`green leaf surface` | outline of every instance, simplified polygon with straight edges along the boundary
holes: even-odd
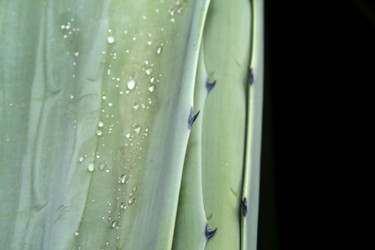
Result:
[[[202,118],[204,115],[204,106],[208,92],[206,87],[207,73],[204,64],[204,57],[203,48],[201,45],[194,97],[194,104],[193,113],[200,113],[193,126],[189,141],[184,164],[183,176],[181,184],[181,189],[179,197],[179,201],[173,245],[173,249],[179,250],[200,249],[204,249],[206,242],[205,234],[206,216],[204,208],[202,176]]]
[[[203,43],[205,55],[205,65],[211,79],[216,80],[216,85],[207,98],[204,110],[202,143],[203,181],[203,188],[204,204],[210,230],[217,228],[216,234],[207,242],[206,249],[240,249],[240,223],[239,216],[244,164],[244,152],[246,125],[247,73],[250,51],[250,1],[239,0],[231,1],[218,0],[211,2],[204,33]]]
[[[172,249],[256,249],[258,203],[263,67],[263,1],[233,0],[60,0],[0,0],[0,151],[0,240],[2,249],[123,249],[127,250]],[[248,215],[241,215],[241,199],[247,197]],[[254,85],[248,86],[249,60],[254,72]],[[205,234],[206,224],[210,230],[217,228],[216,234],[207,241]],[[192,110],[199,115],[193,126],[188,126]],[[206,87],[206,80],[217,83],[210,92]]]
[[[208,1],[81,1],[5,1],[1,2],[1,52],[0,101],[1,123],[3,130],[1,137],[0,177],[1,191],[0,220],[1,240],[5,249],[93,249],[98,247],[108,249],[169,249],[171,245],[183,165],[189,133],[187,122],[193,102],[194,82],[201,34]]]

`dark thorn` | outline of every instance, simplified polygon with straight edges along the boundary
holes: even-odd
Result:
[[[208,229],[208,225],[206,222],[205,233],[206,240],[208,240],[214,236],[217,230],[217,228],[213,229],[215,230],[210,230]]]
[[[194,115],[194,109],[192,106],[188,122],[188,128],[191,129],[193,124],[197,118],[200,112],[201,111],[196,112],[198,113]]]
[[[249,85],[253,84],[254,82],[254,72],[252,67],[250,67],[248,73],[248,79]]]
[[[215,87],[216,81],[216,80],[212,82],[210,82],[208,77],[207,76],[206,83],[206,87],[208,92],[209,92]]]
[[[241,201],[241,205],[242,215],[245,216],[247,215],[247,200],[245,196]]]

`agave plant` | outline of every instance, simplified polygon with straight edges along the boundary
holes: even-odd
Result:
[[[223,249],[256,249],[263,69],[263,0],[68,0],[64,1],[42,0],[27,1],[15,0],[1,0],[0,5],[0,121],[2,131],[0,135],[0,240],[2,249]]]

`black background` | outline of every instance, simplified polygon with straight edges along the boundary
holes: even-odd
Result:
[[[266,46],[265,53],[265,84],[261,181],[258,242],[258,250],[321,249],[338,249],[343,246],[359,250],[364,243],[361,224],[368,221],[360,219],[362,209],[359,213],[356,207],[364,206],[362,198],[363,190],[371,186],[364,173],[372,164],[365,159],[369,147],[365,140],[371,143],[370,134],[372,122],[373,91],[375,68],[375,1],[287,1],[265,0],[265,19]]]

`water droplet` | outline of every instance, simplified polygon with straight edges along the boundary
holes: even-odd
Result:
[[[139,108],[139,104],[134,104],[133,107],[134,110],[138,110]]]
[[[133,127],[134,130],[138,135],[141,130],[141,126],[138,124],[134,124]]]
[[[120,183],[126,184],[125,183],[127,182],[128,178],[129,177],[125,174],[121,175],[120,179]]]
[[[113,221],[111,225],[112,228],[116,228],[117,224],[117,221]]]
[[[137,189],[137,187],[134,187],[133,189],[134,193]]]
[[[106,167],[106,164],[104,162],[102,163],[98,166],[99,170],[103,171]]]
[[[159,46],[156,51],[157,54],[161,54],[162,50],[162,48],[163,47]]]
[[[152,85],[148,88],[149,92],[153,93],[151,92],[154,92],[155,88],[156,87]]]
[[[97,130],[96,133],[97,136],[101,136],[103,134],[101,130]]]
[[[152,45],[152,41],[150,39],[148,42],[147,40],[147,45],[151,46]]]
[[[83,162],[84,158],[85,157],[80,156],[78,160],[79,162]]]
[[[88,171],[93,172],[95,168],[95,167],[94,163],[90,163],[88,166]]]
[[[107,98],[104,94],[102,97],[103,100],[106,100]]]
[[[115,38],[112,36],[108,36],[107,41],[109,44],[113,44],[115,42]]]
[[[79,56],[79,52],[75,52],[74,54],[77,58]]]
[[[131,90],[134,89],[136,84],[135,80],[131,79],[133,80],[129,80],[127,83],[128,90],[129,89]]]
[[[77,231],[73,234],[76,236],[80,235],[79,234],[79,232]]]
[[[155,82],[155,77],[151,77],[150,82],[153,83]]]
[[[129,205],[133,205],[135,202],[135,197],[133,197],[129,199],[128,202]]]
[[[152,69],[150,68],[149,68],[145,70],[146,74],[149,75],[152,73]]]
[[[125,210],[127,207],[125,202],[122,202],[120,205],[120,209],[121,209]]]
[[[108,106],[111,107],[114,105],[112,103],[108,103]]]
[[[98,123],[98,127],[103,127],[104,125],[104,123],[100,121]]]
[[[128,133],[124,136],[128,139],[131,137],[130,133]]]

